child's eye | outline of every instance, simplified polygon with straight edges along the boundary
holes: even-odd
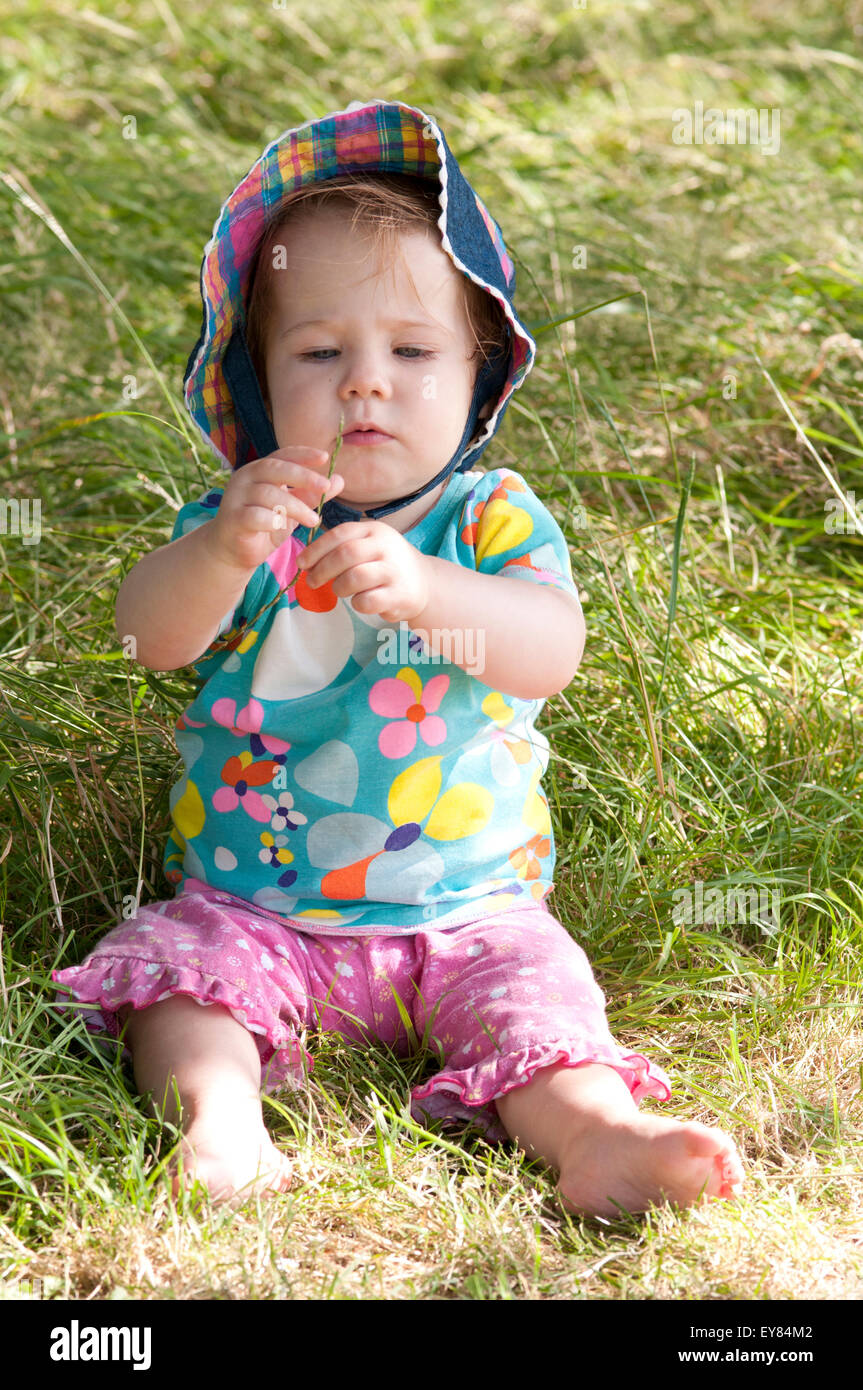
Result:
[[[414,346],[403,346],[393,350],[398,354],[404,354],[403,360],[414,361],[428,360],[435,356],[434,351]],[[316,362],[330,362],[338,353],[338,349],[313,349],[299,354],[300,360]]]

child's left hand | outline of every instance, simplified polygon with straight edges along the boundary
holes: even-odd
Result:
[[[298,556],[298,569],[306,572],[309,585],[314,589],[330,581],[332,591],[337,597],[352,598],[355,609],[361,613],[379,615],[388,622],[412,621],[427,607],[430,594],[430,566],[426,557],[393,528],[378,520],[342,523],[318,536]]]

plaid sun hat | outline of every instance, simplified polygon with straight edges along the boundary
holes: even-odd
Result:
[[[245,340],[246,306],[251,271],[268,215],[289,194],[303,185],[351,172],[407,173],[439,184],[441,243],[457,269],[494,296],[506,314],[510,342],[506,357],[480,371],[470,418],[458,451],[443,472],[470,467],[495,434],[509,400],[533,365],[536,344],[514,309],[515,271],[498,225],[463,176],[439,126],[420,109],[400,102],[354,102],[345,109],[289,130],[274,139],[223,204],[204,252],[200,278],[203,313],[201,334],[189,358],[184,378],[184,402],[201,436],[226,469],[232,469],[278,448]],[[478,420],[479,408],[489,400],[497,401],[487,421]],[[482,433],[465,449],[479,425]]]

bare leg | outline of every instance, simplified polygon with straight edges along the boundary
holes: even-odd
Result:
[[[176,995],[140,1011],[126,1006],[119,1014],[120,1024],[127,1022],[125,1038],[132,1054],[136,1082],[141,1092],[152,1092],[151,1109],[160,1117],[182,1125],[185,1173],[204,1183],[213,1198],[224,1199],[242,1191],[245,1195],[270,1189],[283,1190],[290,1184],[288,1161],[274,1146],[264,1125],[260,1096],[260,1059],[253,1036],[221,1005],[202,1006],[188,996]],[[174,1098],[179,1093],[180,1113]]]
[[[733,1140],[721,1130],[696,1122],[686,1122],[639,1111],[623,1079],[609,1066],[591,1063],[574,1068],[557,1065],[538,1071],[530,1081],[496,1100],[497,1112],[508,1133],[528,1155],[541,1158],[559,1171],[559,1191],[566,1206],[580,1213],[607,1217],[646,1210],[650,1205],[666,1202],[683,1207],[695,1203],[701,1195],[732,1198],[743,1186],[743,1168]]]

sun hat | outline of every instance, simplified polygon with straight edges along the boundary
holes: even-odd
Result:
[[[418,499],[455,471],[471,468],[495,434],[514,391],[521,385],[534,362],[536,344],[514,308],[515,271],[498,225],[464,177],[437,122],[421,110],[399,101],[352,102],[348,107],[286,131],[273,140],[223,204],[204,252],[200,276],[203,316],[201,334],[189,358],[184,377],[184,402],[201,436],[225,469],[232,470],[279,448],[248,349],[245,331],[249,278],[268,215],[291,192],[304,185],[352,172],[402,173],[437,182],[441,212],[438,221],[442,246],[456,268],[493,296],[506,314],[508,348],[479,369],[464,432],[453,456],[431,481],[408,495],[361,513],[333,498],[323,506],[322,521],[328,528],[342,521],[382,517]],[[479,419],[482,407],[490,402],[494,406],[485,423]]]

